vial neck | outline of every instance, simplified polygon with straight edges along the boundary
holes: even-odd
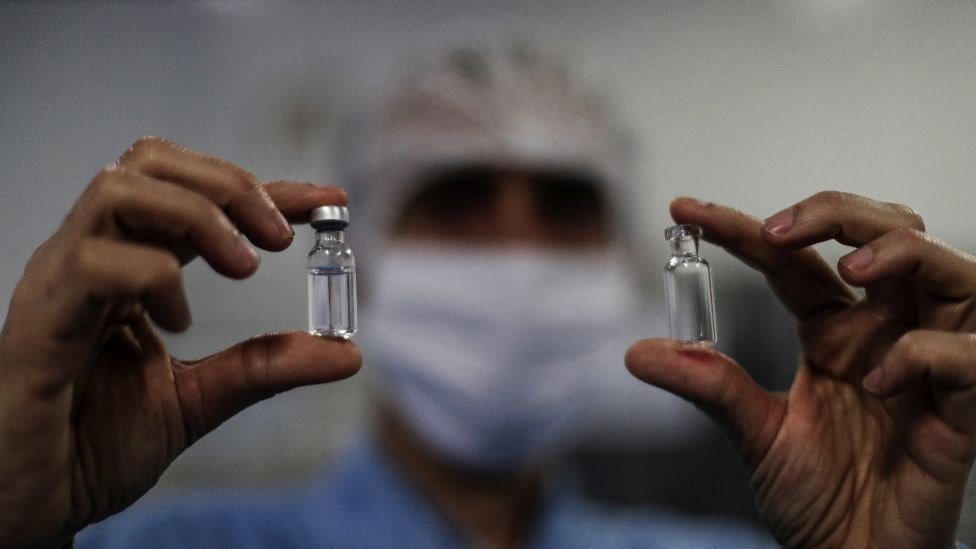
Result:
[[[317,243],[344,242],[344,230],[335,230],[323,229],[317,231]]]
[[[686,235],[674,238],[670,240],[671,250],[672,256],[681,256],[685,257],[698,255],[698,239],[695,237]]]

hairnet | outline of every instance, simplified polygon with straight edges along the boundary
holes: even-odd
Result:
[[[473,164],[528,170],[568,170],[590,177],[599,186],[610,206],[610,216],[619,232],[622,210],[632,192],[627,182],[631,166],[629,141],[601,99],[576,83],[563,64],[524,47],[475,49],[455,49],[409,75],[391,92],[384,106],[374,114],[367,130],[359,135],[353,169],[345,171],[353,180],[353,195],[358,198],[359,214],[374,230],[386,231],[431,171],[456,165]]]

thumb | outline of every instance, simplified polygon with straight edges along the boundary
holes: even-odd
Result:
[[[174,376],[182,411],[188,446],[244,408],[280,392],[300,386],[340,380],[355,374],[361,366],[362,359],[358,348],[348,340],[315,336],[302,332],[261,335],[241,342],[222,352],[196,362],[175,364]]]
[[[637,378],[675,394],[693,403],[707,413],[730,437],[748,466],[755,466],[772,442],[785,413],[785,405],[782,400],[773,397],[756,384],[742,368],[727,356],[711,348],[684,345],[668,339],[640,340],[628,349],[625,358],[626,367]]]

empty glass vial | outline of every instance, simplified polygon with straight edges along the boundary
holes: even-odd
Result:
[[[316,242],[308,256],[308,306],[309,332],[314,335],[348,338],[355,333],[357,325],[357,309],[355,264],[352,251],[344,242],[344,230],[348,223],[348,209],[342,206],[323,206],[311,211],[311,225],[317,232]]]
[[[698,243],[703,230],[695,225],[675,225],[665,230],[665,237],[670,246],[671,257],[664,269],[665,289],[670,322],[671,337],[678,341],[692,344],[713,345],[717,340],[714,300],[709,265],[698,254]]]

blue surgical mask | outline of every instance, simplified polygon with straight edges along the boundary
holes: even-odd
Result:
[[[611,363],[622,368],[623,347],[611,336],[632,307],[635,292],[619,252],[570,253],[502,248],[466,248],[398,245],[385,255],[374,278],[374,290],[364,316],[364,351],[377,385],[409,427],[442,457],[465,467],[484,470],[505,470],[548,456],[566,447],[586,431],[588,400],[586,385],[591,369]]]

